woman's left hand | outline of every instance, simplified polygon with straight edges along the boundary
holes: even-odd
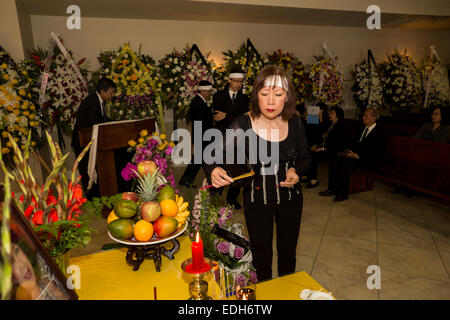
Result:
[[[299,182],[299,177],[296,172],[294,168],[289,168],[286,174],[286,180],[280,183],[280,186],[283,187],[287,187],[289,188],[293,186],[297,183]]]

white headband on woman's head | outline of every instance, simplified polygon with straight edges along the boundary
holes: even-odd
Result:
[[[264,83],[264,87],[278,87],[283,89],[287,91],[289,91],[289,89],[288,80],[284,77],[280,75],[274,75],[267,78]]]

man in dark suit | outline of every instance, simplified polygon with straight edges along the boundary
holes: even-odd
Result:
[[[379,117],[378,111],[374,108],[367,108],[363,116],[363,121],[364,127],[354,143],[352,148],[341,153],[335,160],[329,163],[332,168],[335,176],[336,190],[332,190],[328,189],[318,194],[324,196],[335,194],[333,201],[342,201],[348,198],[350,177],[351,171],[360,168],[365,170],[374,172],[378,170],[378,167],[383,155],[385,141],[384,136],[376,121]]]
[[[203,138],[203,133],[207,130],[213,127],[213,115],[211,107],[209,107],[207,102],[212,92],[213,86],[209,81],[203,80],[199,83],[197,95],[191,101],[188,115],[191,122],[192,132],[191,130],[192,144],[194,144],[194,126],[197,121],[197,125],[201,124],[201,135]],[[194,154],[189,165],[188,165],[181,178],[179,184],[191,188],[198,188],[192,184],[196,176],[202,165],[203,164],[194,163]],[[201,148],[202,152],[207,144],[203,142]],[[194,148],[194,152],[196,152],[195,147]]]
[[[84,148],[80,145],[78,133],[79,134],[79,129],[92,127],[93,125],[110,121],[106,114],[106,102],[111,100],[115,92],[116,86],[114,82],[107,78],[102,78],[97,83],[95,91],[86,97],[82,102],[77,112],[77,117],[73,131],[72,140],[71,145],[74,149],[77,158]],[[87,190],[89,181],[88,170],[88,154],[83,157],[83,158],[79,164],[78,168],[82,178],[82,186],[88,199],[92,199],[92,197],[99,197],[100,193],[98,184],[94,184],[90,190]]]
[[[244,79],[244,75],[239,67],[233,67],[228,78],[228,83],[223,90],[217,92],[213,97],[214,122],[215,128],[219,129],[225,136],[225,131],[228,127],[239,114],[248,112],[249,108],[249,98],[244,94],[241,91]],[[227,196],[227,201],[237,209],[242,209],[241,205],[238,203],[237,198],[240,192],[240,188],[234,187],[230,184]]]

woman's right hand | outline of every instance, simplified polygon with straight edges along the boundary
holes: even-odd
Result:
[[[230,177],[229,177],[224,169],[220,167],[217,167],[212,171],[211,176],[211,180],[212,184],[215,188],[219,188],[230,184],[234,182],[234,180]]]

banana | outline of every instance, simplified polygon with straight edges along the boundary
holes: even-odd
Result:
[[[188,211],[184,211],[179,213],[178,212],[177,217],[184,217],[184,218],[188,216],[189,216],[190,212]]]
[[[189,204],[188,202],[183,202],[185,203],[181,203],[183,204],[177,208],[179,208],[179,212],[181,212],[185,211]]]
[[[176,201],[179,208],[182,204],[183,204],[184,200],[182,196],[179,196],[177,200]]]
[[[186,219],[185,218],[175,217],[175,218],[177,221],[179,225],[183,225]]]
[[[177,204],[178,202],[179,196],[177,195],[179,194],[175,194],[175,200]]]

